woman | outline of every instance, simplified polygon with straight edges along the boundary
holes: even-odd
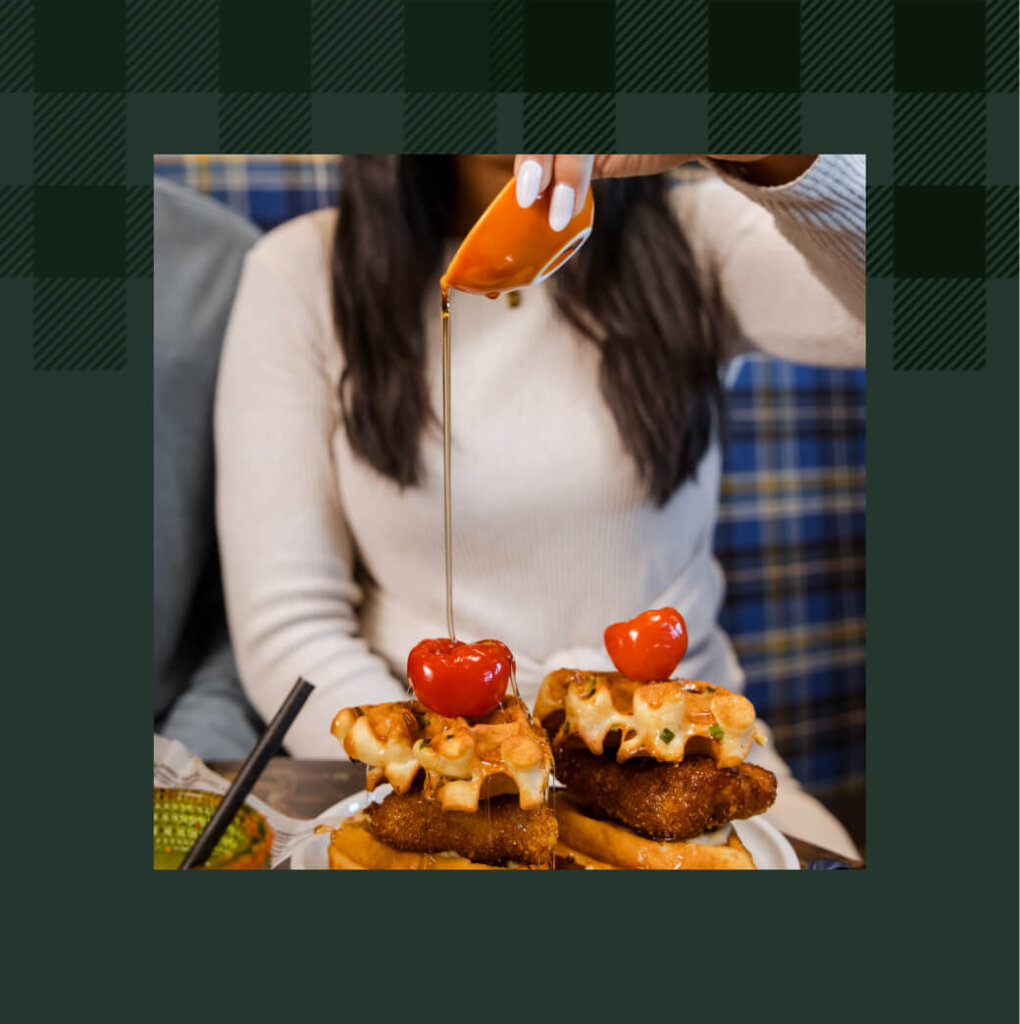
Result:
[[[459,638],[499,637],[516,653],[521,694],[530,703],[545,672],[560,667],[609,668],[601,643],[603,628],[646,608],[672,605],[684,612],[692,639],[682,673],[739,690],[744,682],[728,641],[716,624],[724,583],[711,551],[720,472],[720,372],[731,357],[752,348],[802,362],[849,365],[864,361],[864,161],[855,157],[732,157],[704,161],[715,173],[696,183],[674,185],[660,173],[690,157],[582,157],[518,156],[518,202],[553,186],[550,217],[562,222],[582,200],[588,173],[596,175],[596,230],[579,254],[545,284],[522,291],[517,302],[453,295],[452,406],[455,611]],[[297,757],[341,756],[328,729],[342,706],[402,698],[405,656],[418,640],[445,632],[438,278],[462,236],[514,170],[510,157],[345,157],[339,207],[293,220],[262,239],[248,255],[225,342],[216,407],[218,525],[231,630],[244,686],[259,713],[269,716],[299,673],[316,682],[317,690],[289,733],[287,747]],[[833,817],[802,793],[770,748],[760,759],[780,775],[780,796],[770,816],[780,828],[849,853],[853,845]]]

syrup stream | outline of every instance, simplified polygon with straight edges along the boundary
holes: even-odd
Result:
[[[451,326],[449,288],[444,282],[441,286],[442,314],[443,431],[444,497],[444,527],[446,602],[446,613],[448,634],[451,641],[455,639],[452,586],[452,527],[451,504],[451,422],[450,403],[451,381],[450,369],[451,359]]]
[[[441,282],[442,344],[443,459],[444,495],[444,538],[447,630],[450,639],[455,641],[455,633],[453,608],[451,462],[451,317],[449,289],[445,282]],[[515,667],[511,667],[510,682],[514,696],[519,699]],[[427,870],[435,861],[434,855],[425,854],[423,866]],[[491,806],[486,798],[487,827],[491,830]]]

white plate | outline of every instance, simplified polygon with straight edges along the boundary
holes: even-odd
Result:
[[[732,822],[738,837],[751,855],[757,869],[800,870],[799,860],[793,848],[783,835],[765,819],[758,817]]]
[[[392,790],[391,786],[383,784],[371,793],[363,790],[341,801],[327,809],[316,820],[316,825],[327,825],[333,828],[338,827],[343,820],[356,814],[363,810],[371,803],[380,803]],[[328,849],[330,838],[328,833],[311,835],[292,852],[290,866],[291,870],[329,870]]]
[[[759,817],[733,823],[740,839],[751,855],[757,869],[782,869],[799,870],[799,861],[791,845],[774,826]],[[345,819],[363,810],[369,803],[380,802],[392,789],[385,784],[370,794],[363,790],[327,809],[318,819],[318,823],[336,827]],[[303,870],[328,870],[329,834],[313,834],[292,853],[290,869]]]

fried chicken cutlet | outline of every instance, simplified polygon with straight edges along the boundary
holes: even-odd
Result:
[[[486,809],[473,813],[443,810],[435,800],[427,799],[420,789],[405,794],[391,793],[381,804],[373,804],[368,808],[369,828],[375,838],[398,850],[437,853],[451,850],[478,863],[499,864],[509,860],[545,866],[551,862],[557,839],[557,822],[552,810],[544,806],[531,810],[521,810],[517,795],[496,796],[488,800]]]
[[[776,798],[776,779],[773,773],[756,765],[742,763],[734,767],[719,768],[712,757],[693,756],[676,763],[662,763],[650,758],[635,758],[620,764],[613,758],[594,755],[582,748],[558,746],[554,748],[557,778],[568,787],[569,794],[578,804],[594,809],[650,838],[658,840],[680,840],[692,838],[734,819],[744,819],[765,812]]]

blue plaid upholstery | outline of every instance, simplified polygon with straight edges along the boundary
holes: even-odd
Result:
[[[865,371],[816,369],[762,357],[745,359],[727,388],[728,416],[716,551],[727,575],[727,599],[720,620],[731,636],[747,678],[747,695],[773,728],[777,748],[807,788],[822,795],[851,794],[864,790],[865,528]]]
[[[234,155],[157,155],[154,159],[154,168],[157,175],[191,187],[218,200],[268,230],[296,216],[337,203],[339,160],[333,155],[278,156]]]
[[[773,728],[778,749],[806,788],[823,797],[864,793],[864,652],[865,372],[807,368],[757,356],[745,360],[730,376],[728,387],[728,430],[716,547],[729,583],[722,619],[747,674],[748,695]],[[295,216],[336,202],[339,163],[335,156],[157,156],[156,173],[209,194],[267,229]]]

